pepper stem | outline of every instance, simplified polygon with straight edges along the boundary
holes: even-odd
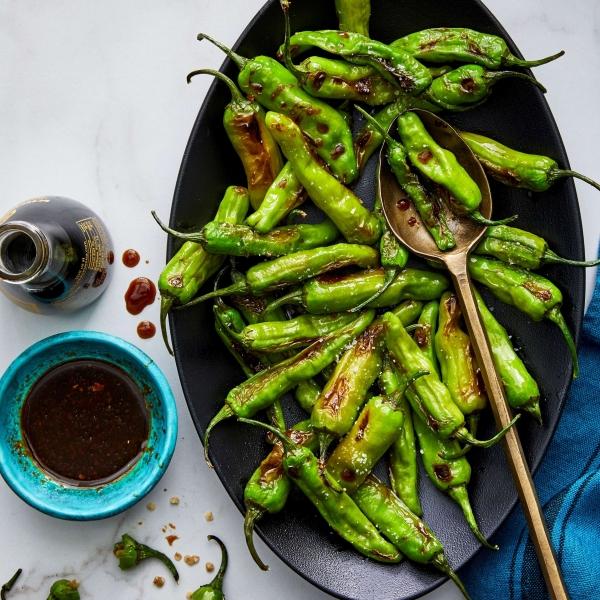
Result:
[[[553,61],[559,58],[565,54],[565,51],[561,51],[554,55],[541,59],[534,61],[528,61],[520,59],[510,53],[505,56],[502,62],[508,66],[529,67],[533,67],[542,65]]]
[[[211,469],[214,467],[209,458],[208,451],[209,453],[209,438],[214,428],[218,423],[234,416],[235,414],[232,408],[227,404],[225,404],[211,421],[206,430],[203,441],[205,461]]]
[[[217,537],[213,535],[208,535],[206,539],[216,541],[219,545],[221,549],[221,563],[218,571],[212,582],[208,585],[215,590],[221,591],[222,589],[224,576],[228,563],[228,555],[227,550],[225,546],[221,540]]]
[[[571,355],[573,363],[573,379],[577,379],[579,367],[578,364],[577,350],[574,341],[558,306],[556,306],[547,313],[545,317],[554,322],[560,329],[567,343],[569,351]]]
[[[449,488],[448,493],[449,495],[461,508],[469,526],[477,539],[487,548],[493,550],[499,550],[498,546],[490,544],[484,537],[478,527],[469,499],[468,493],[465,485],[462,485]]]
[[[259,557],[254,544],[253,537],[254,527],[257,521],[258,521],[268,512],[256,506],[248,506],[244,522],[244,532],[247,545],[251,555],[255,562],[263,571],[269,571],[269,566],[264,563]]]
[[[567,170],[559,169],[555,168],[550,171],[548,178],[549,183],[552,183],[558,179],[564,177],[571,177],[579,179],[587,183],[592,186],[598,190],[600,190],[600,184],[589,178],[581,174],[571,170]]]
[[[248,285],[244,279],[229,286],[212,292],[203,296],[199,297],[184,305],[178,306],[177,305],[176,310],[180,310],[208,300],[222,296],[247,293],[251,291]]]
[[[490,226],[504,225],[512,222],[518,218],[518,215],[514,215],[510,217],[501,220],[495,221],[490,220],[485,218],[477,209],[466,216],[478,223],[483,225]]]
[[[511,422],[492,438],[484,441],[475,439],[464,426],[460,427],[455,434],[455,439],[464,443],[483,448],[489,448],[503,438],[508,430],[514,425],[521,415],[517,414],[512,420]],[[445,454],[444,459],[452,459],[463,454],[449,456]]]
[[[327,451],[332,442],[334,437],[331,433],[322,431],[317,431],[317,436],[319,443],[319,450],[320,462],[323,466],[325,464],[326,460]]]
[[[169,227],[161,221],[157,215],[156,211],[152,210],[151,213],[153,217],[159,226],[167,233],[174,236],[187,241],[191,241],[196,243],[200,243],[204,241],[204,236],[202,232],[188,233],[183,233],[173,229]]]
[[[421,377],[431,374],[426,370],[422,370],[418,371],[406,379],[390,396],[391,401],[396,404],[396,411],[400,408],[405,393],[409,387],[413,382]],[[415,326],[411,326],[404,328],[407,332],[411,331],[417,328],[421,328],[423,326],[418,324]]]
[[[277,437],[282,444],[285,452],[287,453],[292,451],[298,448],[298,445],[294,442],[288,437],[280,430],[276,428],[261,422],[255,420],[238,417],[238,421],[249,424],[262,427],[266,429],[270,432]]]
[[[234,52],[229,48],[224,45],[206,34],[200,33],[197,37],[198,41],[207,40],[220,49],[234,62],[241,72],[248,64],[250,60]]]
[[[289,11],[290,2],[286,0],[280,0],[281,7],[284,13],[285,19],[285,29],[284,50],[283,57],[286,68],[298,79],[301,84],[303,84],[306,77],[306,72],[302,71],[294,64],[292,60],[290,43],[291,33]]]
[[[187,79],[187,83],[189,84],[194,76],[200,74],[205,74],[212,75],[226,84],[230,91],[232,96],[232,101],[242,104],[246,104],[248,103],[234,82],[228,77],[219,71],[208,69],[202,69],[200,70],[196,70],[188,74]]]
[[[155,558],[161,561],[167,568],[173,576],[176,582],[179,583],[179,574],[173,562],[163,553],[157,550],[155,550],[143,544],[136,542],[135,541],[137,553],[138,552],[139,561],[149,558]]]
[[[495,82],[505,78],[514,78],[526,80],[533,84],[540,89],[543,93],[547,92],[546,88],[538,81],[534,78],[524,73],[517,72],[511,71],[487,71],[483,74],[483,78],[488,79],[492,86]]]
[[[596,266],[600,264],[600,259],[589,261],[577,261],[563,258],[559,256],[552,251],[548,249],[543,254],[542,258],[545,263],[553,263],[564,264],[574,266],[587,267],[591,267]]]
[[[169,342],[167,330],[167,316],[175,301],[174,296],[161,295],[160,322],[163,340],[170,354],[173,355],[174,353]]]
[[[428,563],[432,565],[448,576],[456,585],[467,600],[471,600],[463,584],[456,573],[452,570],[444,554],[440,552]]]
[[[383,284],[379,290],[374,294],[366,300],[357,306],[349,310],[350,313],[358,312],[370,303],[374,301],[381,295],[382,295],[395,279],[396,275],[400,269],[394,268],[385,269],[384,274],[384,280]]]
[[[0,590],[0,600],[6,600],[5,592],[10,591],[23,571],[20,567],[18,570],[8,582],[4,584]]]
[[[302,290],[295,290],[279,298],[273,302],[268,305],[264,310],[261,315],[261,321],[265,321],[267,316],[277,309],[284,305],[288,304],[292,304],[299,305],[302,303]]]

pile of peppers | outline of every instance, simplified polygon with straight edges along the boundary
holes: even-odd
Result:
[[[456,243],[446,215],[471,218],[488,228],[469,260],[470,276],[500,300],[514,306],[536,322],[547,318],[558,325],[572,354],[575,378],[578,370],[575,345],[561,312],[562,293],[536,270],[548,262],[584,267],[600,262],[579,262],[558,256],[541,237],[509,225],[512,218],[493,222],[480,214],[481,192],[454,155],[434,142],[412,107],[438,112],[471,110],[487,100],[496,82],[509,77],[523,79],[545,91],[541,84],[518,68],[542,65],[563,54],[529,62],[513,56],[502,38],[468,29],[440,28],[416,32],[388,44],[369,38],[370,0],[334,0],[340,29],[291,33],[289,1],[281,0],[285,35],[277,56],[243,57],[202,32],[197,38],[219,46],[240,70],[236,81],[207,68],[188,75],[211,74],[228,87],[232,100],[224,107],[223,126],[243,165],[248,182],[227,188],[214,220],[191,233],[174,230],[155,218],[166,232],[184,240],[160,278],[163,336],[170,351],[165,324],[168,312],[214,300],[214,324],[218,335],[247,378],[231,390],[205,432],[204,450],[210,466],[210,434],[221,421],[232,418],[267,430],[270,449],[245,486],[245,535],[250,553],[260,568],[267,569],[254,547],[253,531],[258,520],[282,512],[295,485],[338,535],[356,550],[375,562],[396,563],[405,558],[440,569],[469,596],[452,569],[436,536],[424,522],[417,484],[419,459],[433,485],[458,503],[472,532],[483,545],[494,550],[480,531],[468,494],[471,470],[466,453],[494,445],[523,413],[541,423],[540,389],[506,332],[475,287],[476,300],[510,406],[518,412],[511,424],[488,441],[477,438],[477,424],[489,401],[452,284],[441,271],[407,268],[409,253],[388,229],[378,198],[373,211],[365,207],[353,188],[373,153],[385,140],[391,169],[441,251],[451,250]],[[462,136],[490,175],[506,184],[542,193],[562,177],[578,177],[600,189],[597,183],[546,158],[513,150],[481,134],[462,132]],[[149,556],[161,557],[126,536],[115,550],[124,569]],[[374,115],[356,106],[366,121],[354,140],[346,111],[349,101],[376,108]],[[286,422],[281,400],[290,391],[308,418],[292,425]],[[326,217],[320,224],[303,224],[302,204],[312,202]],[[370,472],[381,458],[389,465],[389,486]],[[219,270],[213,291],[201,288]],[[315,48],[321,52],[295,63],[297,57]],[[268,423],[255,420],[265,411]],[[231,284],[220,284],[229,272]]]

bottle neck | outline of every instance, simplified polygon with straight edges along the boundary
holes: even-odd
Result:
[[[10,283],[21,284],[30,282],[41,275],[48,266],[50,257],[50,250],[47,238],[39,228],[29,222],[13,221],[0,226],[0,279]]]

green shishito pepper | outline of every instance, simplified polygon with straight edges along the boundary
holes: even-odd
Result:
[[[322,390],[320,386],[311,378],[309,378],[298,385],[294,391],[294,396],[301,408],[310,414],[320,395]]]
[[[339,330],[322,338],[294,356],[268,368],[232,389],[227,396],[224,405],[210,423],[204,437],[204,452],[207,463],[212,466],[208,457],[208,441],[213,428],[220,422],[236,415],[240,417],[252,417],[260,410],[267,408],[279,397],[303,381],[316,375],[333,362],[344,347],[367,328],[375,316],[375,310],[367,310],[351,323]]]
[[[393,42],[391,46],[403,50],[417,59],[435,63],[456,62],[474,63],[492,69],[498,69],[504,66],[533,67],[548,63],[563,55],[564,51],[552,56],[534,61],[526,61],[518,58],[510,52],[504,40],[497,36],[463,28],[432,28],[410,34]]]
[[[487,172],[495,179],[509,186],[525,188],[537,192],[547,191],[558,179],[565,177],[573,177],[582,180],[600,190],[600,184],[574,171],[561,169],[556,161],[548,157],[520,152],[512,149],[490,138],[481,135],[460,131],[460,135],[470,147]]]
[[[475,280],[489,288],[496,297],[508,304],[516,307],[528,316],[534,321],[538,322],[546,318],[557,324],[566,340],[573,362],[573,379],[578,376],[578,363],[576,347],[569,330],[560,311],[563,298],[561,291],[549,280],[537,274],[524,269],[495,260],[475,255],[471,255],[467,261],[470,275]]]
[[[461,508],[469,526],[479,541],[486,547],[494,550],[498,550],[497,546],[490,545],[480,532],[470,503],[467,488],[471,474],[471,467],[465,456],[461,456],[455,459],[443,458],[449,456],[455,456],[462,452],[457,441],[453,440],[444,440],[435,435],[427,425],[420,419],[415,419],[414,426],[419,442],[423,464],[428,477],[438,489],[448,494]]]
[[[420,328],[416,329],[413,339],[421,350],[427,357],[434,368],[435,372],[439,375],[440,371],[437,359],[435,345],[435,340],[437,329],[440,310],[440,302],[435,300],[428,303],[424,306],[418,321]]]
[[[322,314],[340,312],[353,309],[373,297],[385,283],[385,269],[378,268],[345,275],[330,273],[304,282],[301,287],[278,299],[266,309],[267,313],[286,304],[300,305],[309,314]],[[418,269],[404,268],[394,279],[384,293],[367,305],[373,308],[393,306],[404,300],[411,299],[422,301],[437,299],[451,284],[443,274]]]
[[[384,345],[382,319],[376,319],[356,340],[354,344],[342,355],[321,394],[311,413],[311,424],[319,439],[321,459],[324,459],[327,448],[331,442],[347,433],[352,427],[367,397],[370,388],[382,371]],[[412,300],[399,305],[392,311],[402,323],[408,325],[416,319],[422,305]]]
[[[217,71],[204,69],[191,72],[187,78],[188,84],[195,75],[202,74],[208,74],[216,77],[227,85],[231,93],[232,100],[225,108],[223,123],[226,132],[243,165],[248,181],[248,190],[252,206],[255,210],[259,208],[267,191],[284,166],[280,150],[265,126],[265,111],[258,103],[248,100],[244,97],[231,79]]]
[[[257,102],[268,110],[282,112],[297,122],[302,133],[309,139],[314,150],[327,164],[335,176],[344,183],[349,183],[357,177],[358,173],[352,142],[352,134],[346,122],[334,108],[304,91],[299,85],[297,78],[275,59],[267,56],[258,56],[252,59],[244,58],[205,34],[198,34],[198,40],[206,39],[224,51],[239,68],[238,84],[245,93],[253,96]]]
[[[298,445],[280,431],[263,423],[239,417],[241,422],[264,427],[279,438],[283,447],[283,466],[290,479],[294,482],[313,504],[335,532],[362,554],[378,562],[397,563],[401,561],[402,555],[393,544],[386,541],[379,533],[375,527],[356,505],[349,495],[339,488],[337,484],[326,471],[322,470],[319,461],[309,448]]]
[[[407,152],[405,147],[390,136],[387,131],[381,128],[375,119],[359,107],[355,108],[377,129],[386,142],[388,149],[387,159],[402,189],[414,203],[426,227],[431,234],[440,250],[449,250],[455,246],[455,239],[447,224],[440,199],[429,193],[421,183],[417,175],[412,172],[407,161]]]
[[[414,382],[406,395],[418,417],[423,420],[436,436],[445,439],[455,439],[475,446],[487,448],[500,440],[519,417],[518,415],[502,430],[495,436],[489,440],[483,441],[475,439],[466,428],[463,414],[453,401],[447,388],[440,380],[432,364],[413,339],[409,336],[400,320],[393,314],[388,312],[383,317],[386,345],[393,360],[401,375],[406,376],[417,371],[429,371],[429,375],[420,378]]]
[[[294,209],[303,203],[307,196],[306,192],[294,172],[293,167],[287,162],[267,192],[259,209],[246,219],[245,223],[260,233],[268,233]]]
[[[359,198],[321,166],[302,135],[300,128],[287,116],[269,111],[267,115],[267,125],[276,140],[280,145],[284,154],[293,166],[296,175],[317,207],[324,211],[332,220],[348,242],[372,245],[379,240],[381,233],[379,221],[368,209],[363,206]]]
[[[343,31],[356,32],[369,38],[369,23],[371,11],[370,0],[335,0],[335,5],[336,11],[339,21],[339,29]]]
[[[400,434],[404,424],[405,414],[401,404],[407,387],[420,377],[427,375],[428,371],[419,371],[408,378],[391,395],[377,396],[370,399],[364,407],[352,427],[335,449],[327,461],[325,470],[352,496],[376,464],[387,451]]]
[[[216,541],[219,545],[221,549],[221,564],[213,580],[208,584],[203,585],[191,594],[190,599],[193,600],[226,600],[222,590],[224,577],[228,562],[228,555],[226,547],[218,537],[209,534],[206,539]]]
[[[492,256],[507,263],[521,267],[535,270],[546,264],[565,264],[574,266],[589,267],[600,264],[600,260],[586,261],[576,261],[562,258],[549,249],[548,243],[542,238],[530,232],[504,225],[500,226],[489,227],[486,231],[483,238],[474,251],[476,254]]]
[[[201,244],[205,251],[214,254],[221,254],[239,257],[258,256],[273,257],[285,255],[329,245],[336,241],[341,234],[329,218],[318,224],[306,224],[290,225],[276,228],[267,233],[262,234],[245,225],[239,225],[223,222],[211,222],[204,226],[200,232],[194,233],[182,233],[170,228],[160,221],[155,212],[151,211],[153,216],[161,228],[167,233],[184,240]]]
[[[432,77],[428,69],[408,54],[402,50],[393,48],[381,42],[372,40],[365,36],[358,33],[335,30],[325,30],[321,31],[305,31],[294,34],[289,42],[292,55],[297,55],[315,47],[341,57],[354,64],[372,66],[384,77],[400,89],[415,96],[431,85]],[[277,57],[284,57],[284,48],[280,47]]]
[[[411,512],[395,493],[372,474],[370,474],[352,497],[358,507],[386,538],[396,545],[409,559],[421,564],[431,565],[438,569],[454,581],[467,600],[471,600],[461,581],[449,565],[442,546],[436,536],[420,518]]]
[[[421,95],[427,100],[442,108],[453,108],[459,106],[484,102],[490,96],[492,86],[500,80],[508,78],[516,78],[525,80],[537,86],[544,94],[548,90],[535,79],[523,73],[511,71],[490,71],[481,66],[475,65],[464,65],[435,79],[430,87]]]
[[[343,243],[326,247],[289,254],[272,260],[259,263],[250,268],[243,279],[231,285],[200,297],[187,304],[184,308],[216,297],[237,294],[244,294],[263,295],[299,283],[308,278],[336,269],[347,266],[372,267],[379,263],[379,252],[367,246]]]
[[[250,552],[257,565],[263,570],[269,570],[258,555],[253,542],[253,533],[255,525],[265,514],[276,514],[283,510],[292,487],[292,483],[283,467],[283,446],[278,441],[269,454],[255,471],[246,485],[244,492],[244,500],[246,508],[246,514],[244,524],[245,539]],[[310,421],[306,420],[297,424],[291,429],[286,431],[286,435],[292,439],[298,446],[305,446],[314,452],[318,447],[317,439],[310,429]]]
[[[113,551],[119,562],[119,568],[122,570],[128,570],[133,568],[138,565],[141,561],[150,558],[155,558],[161,561],[167,568],[173,576],[176,582],[179,582],[179,575],[175,566],[171,560],[166,555],[159,551],[153,549],[144,544],[139,543],[127,534],[122,534],[122,541],[115,543]]]
[[[441,147],[431,136],[418,116],[412,112],[405,112],[398,117],[398,131],[402,142],[407,150],[410,161],[421,173],[437,184],[448,190],[452,211],[462,216],[467,216],[480,223],[486,225],[502,224],[514,219],[515,217],[501,221],[493,222],[483,217],[478,209],[482,200],[482,195],[478,186],[458,161],[453,153]]]
[[[469,335],[460,328],[459,324],[462,314],[458,300],[454,292],[445,292],[440,300],[439,309],[439,324],[435,339],[435,351],[441,370],[441,380],[447,388],[455,404],[470,422],[477,422],[479,413],[487,407],[488,399]]]
[[[78,589],[79,583],[75,580],[62,579],[54,582],[50,589],[50,593],[47,600],[80,600],[80,595]]]
[[[14,585],[21,574],[23,569],[18,569],[11,579],[0,588],[0,600],[6,600],[6,592],[10,591]]]
[[[161,297],[161,310],[160,314],[162,335],[167,348],[172,355],[173,353],[168,340],[166,325],[167,314],[173,305],[185,305],[193,299],[205,281],[218,271],[225,260],[224,256],[213,255],[206,252],[199,243],[186,242],[175,254],[165,267],[158,280],[158,287]],[[215,222],[228,222],[236,224],[243,222],[249,207],[249,197],[246,189],[242,187],[230,186],[226,191],[215,216]]]
[[[259,323],[245,327],[239,334],[231,330],[230,335],[246,349],[253,352],[270,354],[288,350],[292,350],[307,346],[323,336],[334,332],[355,320],[356,316],[350,313],[337,313],[329,315],[300,315],[290,320],[278,322],[272,321]]]
[[[507,399],[511,407],[517,410],[524,410],[531,414],[541,424],[541,416],[539,400],[540,396],[539,387],[515,351],[506,330],[495,318],[486,305],[483,299],[477,290],[473,289],[476,301],[490,344],[498,372],[503,384]]]

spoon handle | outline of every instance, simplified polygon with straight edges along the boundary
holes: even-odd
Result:
[[[568,600],[569,596],[551,541],[543,513],[525,457],[516,428],[512,426],[503,439],[503,446],[529,529],[543,575],[552,600]],[[467,266],[467,252],[444,256],[446,265],[453,279],[465,321],[472,340],[477,360],[483,376],[491,406],[498,428],[504,428],[513,418],[504,393],[503,386],[498,376],[489,344],[472,292]]]

